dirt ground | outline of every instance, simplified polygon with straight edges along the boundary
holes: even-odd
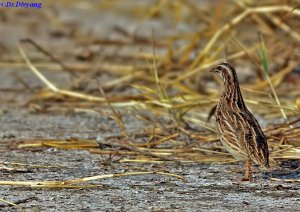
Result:
[[[188,163],[179,165],[172,162],[168,162],[161,164],[151,163],[107,162],[110,157],[91,153],[83,150],[64,150],[53,148],[18,148],[18,144],[25,140],[78,138],[83,139],[94,139],[115,134],[118,130],[115,122],[107,117],[79,112],[58,110],[42,112],[26,104],[43,85],[27,68],[17,68],[0,67],[0,170],[0,181],[32,181],[55,180],[59,181],[89,176],[137,171],[162,171],[169,172],[183,176],[188,181],[184,182],[176,178],[152,174],[148,175],[132,176],[93,181],[92,183],[104,185],[98,188],[70,189],[44,189],[10,186],[0,186],[0,211],[19,211],[20,209],[3,201],[4,200],[14,203],[27,211],[300,211],[300,183],[271,182],[266,174],[255,173],[255,182],[240,182],[243,175],[243,168],[241,164],[206,164]],[[112,20],[119,19],[119,25],[125,25],[133,21],[109,12],[88,12],[68,7],[61,13],[59,18],[64,19],[76,20],[78,25],[83,27],[84,32],[94,29],[93,34],[99,36],[106,36],[110,32]],[[17,52],[16,45],[19,39],[29,36],[43,44],[48,43],[45,26],[36,27],[34,36],[28,31],[29,25],[22,21],[12,23],[6,22],[1,23],[0,32],[7,37],[1,36],[1,43],[13,52]],[[65,82],[70,79],[66,72],[55,72],[43,70],[44,74],[53,82],[60,87],[69,87]],[[126,117],[126,112],[124,108],[124,117],[129,131],[142,128],[143,124]],[[61,40],[49,42],[49,46],[61,46],[68,48],[69,43]],[[166,30],[157,33],[172,33],[173,29],[169,29],[166,22],[163,26],[153,22]],[[144,34],[151,34],[151,23],[145,23]],[[24,84],[17,80],[16,75],[24,80],[33,90],[24,88]],[[300,177],[300,172],[295,171],[293,177]],[[294,170],[299,164],[295,162],[290,171]],[[86,14],[80,19],[76,19],[82,14]],[[24,17],[30,21],[34,17]],[[277,172],[271,176],[281,175]],[[21,162],[23,165],[12,164]],[[1,56],[5,58],[3,51]]]

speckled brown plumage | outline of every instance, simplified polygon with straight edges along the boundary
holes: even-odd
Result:
[[[241,93],[237,76],[235,69],[227,63],[222,63],[211,71],[223,79],[224,83],[224,89],[216,109],[216,116],[217,126],[221,142],[229,153],[238,160],[246,162],[246,170],[245,179],[250,180],[252,176],[251,171],[251,164],[253,162],[263,167],[269,167],[269,154],[267,141],[259,124],[255,118],[247,108],[245,104]]]

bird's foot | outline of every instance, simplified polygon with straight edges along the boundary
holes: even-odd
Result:
[[[242,181],[246,181],[253,182],[252,173],[252,161],[248,160],[245,165],[246,169],[245,176],[246,177],[242,178]]]
[[[249,177],[245,177],[240,180],[243,182],[254,182],[253,178],[251,177],[253,176],[247,176]]]

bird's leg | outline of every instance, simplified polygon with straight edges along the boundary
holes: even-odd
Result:
[[[243,181],[247,181],[251,182],[253,181],[252,176],[252,162],[251,160],[247,160],[245,164],[246,171],[245,174],[245,178],[244,176]]]

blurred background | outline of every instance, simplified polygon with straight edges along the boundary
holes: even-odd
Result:
[[[162,80],[171,81],[178,77],[177,82],[186,82],[186,86],[196,92],[205,92],[211,85],[205,81],[205,76],[209,75],[207,70],[221,61],[228,60],[242,70],[241,80],[251,82],[264,79],[264,74],[260,68],[261,62],[257,51],[261,51],[262,38],[268,55],[269,69],[270,73],[282,70],[292,62],[299,59],[298,47],[300,37],[297,30],[299,21],[298,1],[266,1],[260,2],[248,0],[244,1],[229,1],[225,0],[213,1],[177,0],[123,1],[119,0],[109,1],[59,1],[41,1],[43,8],[2,8],[1,14],[0,37],[2,67],[16,68],[22,60],[18,53],[17,46],[22,39],[31,39],[26,45],[26,51],[31,60],[38,66],[49,64],[43,69],[54,70],[56,62],[35,46],[38,45],[66,66],[63,70],[69,69],[69,73],[83,71],[91,78],[95,72],[102,73],[106,71],[110,76],[117,77],[130,73],[134,73],[138,69],[144,70],[150,69],[149,64],[153,57],[153,44],[156,51],[157,64]],[[70,82],[72,87],[88,83],[83,78]],[[298,77],[287,77],[293,83],[298,82]],[[144,78],[140,76],[133,76],[131,80]]]

